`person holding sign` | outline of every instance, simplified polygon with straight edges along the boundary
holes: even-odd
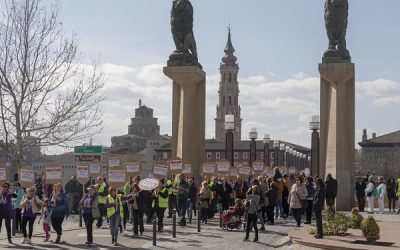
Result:
[[[36,191],[35,187],[31,187],[27,189],[27,193],[23,198],[21,202],[22,212],[22,229],[24,238],[21,242],[21,244],[31,244],[31,240],[33,231],[33,227],[36,216],[41,210],[43,203],[36,195]],[[26,227],[29,222],[29,237],[27,237],[27,232]]]
[[[106,210],[105,206],[106,198],[108,194],[107,190],[106,186],[107,187],[106,183],[104,181],[103,177],[99,176],[98,178],[97,176],[97,184],[98,204],[99,208],[100,216],[97,221],[96,227],[99,228],[102,226],[103,220],[103,216],[107,215],[106,214]]]
[[[112,245],[113,243],[115,247],[119,244],[117,242],[118,238],[118,230],[120,221],[124,216],[122,201],[126,201],[132,199],[134,195],[129,195],[127,196],[119,194],[117,194],[117,192],[116,188],[112,187],[110,187],[108,191],[109,195],[107,197],[105,202],[105,206],[107,209],[107,217],[109,218],[110,224],[110,230],[112,238]]]
[[[168,208],[168,198],[169,200],[168,194],[169,194],[168,190],[164,185],[164,179],[159,180],[159,184],[158,188],[154,190],[152,195],[153,199],[152,205],[153,211],[157,214],[158,220],[158,230],[160,233],[163,229],[163,222],[165,210]]]
[[[12,206],[12,198],[17,198],[16,194],[9,192],[9,186],[10,186],[8,182],[7,182],[2,185],[2,186],[0,190],[0,231],[2,227],[3,218],[5,220],[5,224],[7,233],[8,243],[12,245],[11,234],[11,219],[15,218],[14,217],[14,214]]]
[[[97,190],[96,186],[92,185],[87,188],[88,192],[80,201],[80,206],[82,210],[82,213],[87,233],[87,240],[86,245],[89,246],[93,244],[93,225],[94,219],[96,219],[100,217],[100,213],[98,207],[98,203]]]
[[[145,193],[141,191],[140,187],[139,187],[138,183],[134,183],[133,186],[133,194],[136,198],[132,200],[132,210],[133,220],[134,228],[133,226],[134,237],[137,237],[140,229],[140,235],[143,235],[144,230],[144,226],[143,219],[145,208]]]
[[[61,183],[58,183],[54,185],[53,192],[50,196],[49,199],[50,203],[51,219],[52,226],[55,231],[56,231],[57,235],[57,237],[54,243],[59,244],[61,243],[62,228],[62,224],[64,220],[65,217],[68,217],[68,204],[66,195],[64,191]]]

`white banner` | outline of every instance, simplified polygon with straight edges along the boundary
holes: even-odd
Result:
[[[202,166],[203,170],[203,174],[214,174],[215,172],[215,165],[213,164],[204,163]]]
[[[192,165],[190,164],[184,164],[182,172],[182,174],[191,174],[192,172]]]
[[[127,163],[126,165],[127,173],[139,173],[140,171],[140,164],[138,163]]]
[[[110,158],[109,161],[109,167],[119,167],[120,165],[120,159],[118,158]]]
[[[217,171],[220,172],[230,172],[230,162],[228,161],[220,161],[222,162],[218,162],[217,165]]]
[[[86,179],[90,178],[89,177],[89,167],[87,165],[83,165],[81,166],[77,166],[77,178]]]
[[[262,162],[253,162],[253,170],[258,172],[262,172],[264,169],[264,163]]]
[[[230,176],[236,177],[238,174],[238,169],[236,168],[232,168],[230,174]]]
[[[90,173],[93,174],[100,174],[101,172],[101,165],[98,163],[92,163],[94,164],[90,164]]]
[[[58,167],[53,167],[55,168],[46,168],[46,179],[49,180],[61,180],[62,178],[62,168]]]
[[[0,168],[0,179],[1,181],[6,180],[7,180],[6,175],[6,169],[4,168]]]
[[[114,170],[110,169],[109,172],[109,181],[110,183],[114,182],[121,183],[125,182],[126,180],[125,170]]]
[[[149,191],[153,190],[157,188],[159,184],[159,181],[157,179],[153,179],[147,178],[142,180],[141,180],[138,185],[141,190]]]
[[[181,171],[183,169],[183,165],[181,160],[171,160],[170,163],[170,170],[173,171]]]
[[[20,181],[23,182],[34,183],[35,179],[34,181],[34,171],[32,170],[25,169],[21,169],[20,172]]]
[[[251,168],[249,167],[240,167],[238,170],[239,175],[244,175],[249,176],[251,172]]]
[[[154,167],[154,169],[153,173],[156,175],[164,176],[168,176],[168,166],[160,165],[156,164]]]

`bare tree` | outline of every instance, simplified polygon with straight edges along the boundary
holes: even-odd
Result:
[[[101,114],[99,104],[104,98],[100,90],[104,85],[104,77],[95,64],[91,65],[81,64],[75,35],[67,36],[62,29],[62,24],[59,19],[59,5],[44,7],[39,0],[4,0],[5,7],[0,18],[0,108],[1,135],[5,140],[7,146],[10,140],[15,140],[14,160],[19,168],[23,164],[23,153],[34,145],[40,143],[40,146],[59,146],[68,147],[84,140],[99,132],[102,127]]]

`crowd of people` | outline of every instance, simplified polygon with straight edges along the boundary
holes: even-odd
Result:
[[[396,203],[399,199],[400,195],[400,176],[396,181],[394,177],[389,177],[385,182],[385,178],[376,176],[374,173],[369,173],[364,177],[358,177],[355,186],[356,193],[359,210],[363,212],[365,209],[366,203],[368,204],[368,208],[367,212],[372,215],[375,211],[375,203],[378,202],[379,213],[385,213],[385,202],[387,199],[387,206],[389,209],[389,213],[395,213],[400,214],[400,203],[398,208],[396,208]]]
[[[303,172],[289,176],[280,172],[279,168],[274,168],[274,175],[230,178],[224,177],[204,177],[198,188],[195,178],[182,174],[159,180],[158,187],[150,191],[141,190],[139,186],[140,176],[132,177],[120,187],[109,186],[104,175],[90,180],[86,185],[81,185],[74,176],[65,186],[65,191],[61,184],[48,184],[42,177],[31,187],[24,190],[18,182],[15,183],[13,192],[9,192],[10,184],[5,182],[0,189],[0,230],[4,219],[9,243],[12,243],[11,232],[11,219],[15,219],[17,232],[23,235],[22,244],[31,244],[34,223],[38,216],[45,235],[44,242],[50,241],[50,227],[56,232],[54,243],[61,243],[63,221],[72,213],[82,213],[87,233],[87,245],[93,245],[93,225],[100,229],[107,220],[113,245],[117,246],[119,234],[124,235],[127,230],[133,232],[133,237],[140,237],[145,231],[144,223],[151,223],[155,216],[158,221],[157,228],[160,232],[164,230],[164,215],[171,217],[177,213],[180,226],[185,227],[199,213],[200,222],[205,224],[233,206],[242,206],[246,212],[246,235],[244,240],[249,240],[250,231],[254,230],[255,236],[254,241],[259,241],[258,232],[265,230],[267,226],[275,224],[276,220],[285,220],[292,215],[298,228],[303,224],[310,224],[314,217],[317,227],[316,238],[323,238],[322,225],[322,211],[325,205],[334,209],[338,186],[337,181],[329,173],[325,181],[317,177],[305,176]],[[359,178],[355,185],[359,209],[363,211],[367,200],[369,213],[373,213],[374,200],[378,200],[380,211],[383,212],[385,196],[387,196],[390,211],[395,211],[397,198],[400,194],[400,188],[394,178],[389,178],[386,182],[372,174],[364,178]],[[130,223],[132,228],[128,229]]]

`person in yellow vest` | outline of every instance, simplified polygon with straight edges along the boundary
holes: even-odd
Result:
[[[110,224],[110,230],[112,238],[112,244],[114,244],[114,246],[117,246],[118,232],[119,223],[122,218],[124,218],[124,214],[122,202],[125,201],[135,198],[134,197],[133,195],[125,195],[117,194],[117,192],[115,188],[111,186],[110,185],[109,191],[108,189],[109,194],[106,198],[105,207],[106,205],[107,211],[107,217],[109,218]]]
[[[158,220],[158,231],[162,232],[163,228],[163,222],[165,210],[168,208],[169,200],[169,190],[165,187],[164,186],[164,181],[163,179],[159,181],[159,185],[157,189],[154,190],[152,195],[153,197],[152,207],[153,211],[157,214]]]
[[[175,176],[171,176],[171,179],[167,181],[167,183],[166,187],[168,190],[169,197],[168,202],[168,217],[166,218],[172,218],[173,210],[173,208],[175,208],[178,214],[179,217],[179,210],[177,204],[177,196],[176,196],[178,181],[173,177]]]
[[[104,181],[103,177],[99,176],[96,180],[98,199],[98,206],[100,214],[100,216],[97,221],[96,226],[98,228],[100,228],[102,226],[103,220],[103,216],[107,215],[106,214],[106,210],[105,205],[106,198],[108,194],[107,190],[107,186],[105,182]]]

